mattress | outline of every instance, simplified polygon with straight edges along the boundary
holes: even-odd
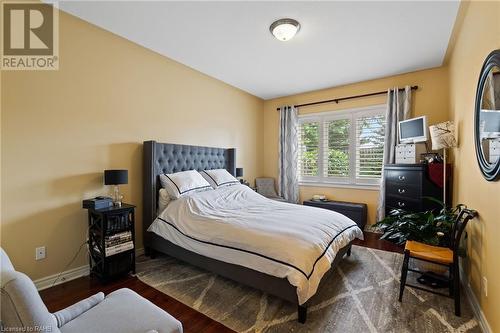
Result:
[[[175,244],[195,253],[229,263],[239,265],[280,278],[286,278],[290,284],[296,287],[299,304],[303,304],[314,295],[323,276],[329,269],[338,251],[356,238],[363,239],[363,234],[354,221],[339,213],[319,208],[274,201],[266,198],[244,185],[235,185],[198,193],[172,201],[147,229]]]

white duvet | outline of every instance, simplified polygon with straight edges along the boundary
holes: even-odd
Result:
[[[341,214],[329,210],[274,201],[261,196],[245,185],[236,185],[198,193],[172,201],[150,226],[148,230],[179,246],[202,255],[222,261],[247,267],[274,276],[288,279],[291,285],[296,286],[299,303],[303,304],[315,293],[322,277],[329,269],[338,251],[355,238],[363,238],[362,232],[352,220]]]

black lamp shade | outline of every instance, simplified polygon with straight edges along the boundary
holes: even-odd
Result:
[[[243,168],[236,168],[236,177],[243,177]]]
[[[128,184],[128,170],[105,170],[104,173],[104,184],[107,185],[111,185]]]

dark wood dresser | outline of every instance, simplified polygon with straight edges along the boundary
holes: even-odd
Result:
[[[430,180],[428,173],[428,168],[426,164],[388,164],[384,166],[384,175],[386,183],[385,193],[386,205],[386,214],[394,209],[402,209],[406,211],[413,212],[424,211],[441,207],[439,205],[429,200],[424,197],[432,197],[442,201],[443,199],[443,189]]]

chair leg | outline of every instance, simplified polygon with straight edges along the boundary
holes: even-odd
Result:
[[[454,293],[453,291],[454,289],[454,267],[452,263],[450,266],[449,264],[449,296],[452,297],[453,297]]]
[[[401,272],[400,285],[399,302],[402,302],[402,299],[406,282],[409,260],[410,256],[410,253],[407,249],[404,254],[403,264],[402,265]]]
[[[454,266],[453,283],[453,287],[455,311],[455,315],[460,317],[461,316],[460,301],[460,277],[458,263],[456,263],[452,266]]]

